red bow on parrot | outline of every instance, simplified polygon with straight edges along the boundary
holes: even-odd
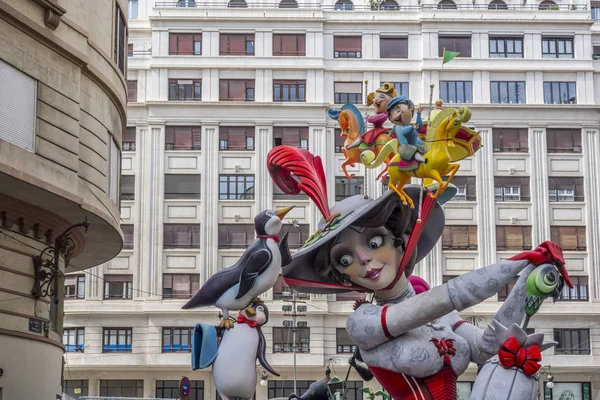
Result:
[[[250,320],[246,317],[245,316],[240,314],[237,318],[237,323],[245,323],[249,325],[250,327],[254,328],[257,326],[257,322]]]
[[[542,366],[537,362],[542,360],[540,349],[538,345],[533,345],[523,349],[514,336],[509,338],[506,342],[501,345],[498,352],[499,360],[503,367],[507,369],[515,367],[522,369],[526,376],[530,376],[536,373]]]

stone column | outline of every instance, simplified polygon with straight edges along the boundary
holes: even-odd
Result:
[[[476,185],[476,192],[478,223],[478,245],[479,261],[480,267],[495,263],[496,259],[495,210],[494,183],[494,171],[493,137],[492,127],[477,125],[477,129],[480,134],[483,146],[476,154],[474,158],[477,164]]]
[[[600,262],[600,257],[598,250],[595,246],[600,242],[600,225],[596,222],[600,220],[600,174],[599,170],[600,164],[600,132],[598,126],[584,127],[582,129],[582,142],[584,169],[586,172],[584,190],[585,190],[586,212],[586,234],[588,258],[587,263],[589,273],[590,291],[592,301],[597,302],[600,300],[600,273],[597,267]]]
[[[219,152],[215,149],[219,149],[219,129],[216,122],[205,122],[202,127],[202,154],[201,187],[202,205],[200,249],[201,259],[201,272],[200,283],[203,284],[207,278],[211,276],[218,271],[218,237],[219,191]]]
[[[528,143],[530,151],[530,177],[532,212],[532,245],[534,246],[546,240],[550,240],[550,226],[548,184],[548,166],[546,128],[545,126],[530,126]]]
[[[255,136],[255,168],[256,173],[255,178],[255,192],[256,212],[258,213],[266,209],[273,209],[273,182],[266,166],[268,152],[273,148],[273,126],[262,123],[261,125],[256,127]]]
[[[136,195],[138,212],[135,225],[137,240],[134,246],[137,246],[138,262],[135,267],[134,280],[134,289],[142,290],[133,294],[134,299],[150,298],[157,299],[161,298],[162,253],[164,185],[164,161],[165,125],[161,123],[153,123],[146,129],[140,129],[137,139],[138,146],[137,191]]]

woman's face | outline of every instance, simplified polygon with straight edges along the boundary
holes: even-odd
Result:
[[[396,277],[396,273],[400,264],[403,252],[401,247],[394,247],[394,236],[386,227],[372,228],[361,228],[352,226],[342,232],[329,253],[334,267],[338,271],[347,275],[353,283],[374,291],[382,290],[390,285]]]
[[[389,101],[393,98],[392,97],[384,93],[382,93],[376,92],[374,98],[373,103],[375,112],[378,113],[383,112],[387,112],[388,106]]]

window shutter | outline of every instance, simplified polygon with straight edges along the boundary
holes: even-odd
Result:
[[[445,247],[451,247],[452,243],[452,227],[450,226],[445,226],[443,231],[442,238],[442,246]]]
[[[503,226],[496,226],[496,243],[498,250],[506,250],[507,245],[506,242],[505,227]]]
[[[201,146],[201,134],[202,130],[201,127],[193,127],[191,128],[192,142],[192,149],[195,150],[200,150]]]
[[[524,198],[528,200],[530,197],[530,188],[529,177],[522,177],[520,179],[520,183],[521,187],[520,190],[522,200]]]
[[[123,136],[123,142],[135,142],[136,140],[136,128],[134,127],[127,127],[124,135]]]
[[[380,56],[383,58],[408,58],[408,38],[400,37],[380,37]]]
[[[577,240],[577,250],[585,250],[587,246],[586,243],[586,228],[584,227],[578,227],[576,228]]]
[[[362,36],[334,36],[334,51],[339,52],[343,51],[356,52],[362,52]]]
[[[523,233],[521,227],[509,226],[505,227],[506,243],[507,249],[515,250],[519,250],[523,248]]]
[[[193,35],[189,34],[181,34],[179,35],[178,36],[178,50],[179,54],[189,55],[192,54],[193,50]]]
[[[34,152],[36,119],[36,108],[37,86],[36,81],[12,66],[0,60],[0,93],[0,138],[12,144],[32,152]]]
[[[283,128],[283,132],[282,141],[283,145],[296,146],[298,146],[300,142],[300,129],[298,128]]]
[[[119,182],[120,160],[118,147],[112,137],[109,142],[109,168],[108,187],[108,191],[109,197],[112,201],[116,203],[118,194]]]
[[[584,199],[584,185],[583,178],[579,177],[573,179],[574,183],[575,191],[575,200],[578,201],[583,201]]]
[[[470,247],[474,246],[476,249],[478,245],[477,231],[477,227],[476,225],[472,225],[467,227],[468,229],[468,234],[469,238],[468,243]]]
[[[239,149],[237,150],[245,149],[246,135],[246,128],[242,127],[229,127],[228,129],[229,147],[232,149]]]
[[[358,82],[336,82],[334,83],[335,93],[362,93],[362,83]]]
[[[176,54],[177,52],[177,34],[171,33],[169,36],[169,54]]]
[[[232,54],[245,54],[246,52],[246,35],[241,34],[243,35],[235,34],[237,35],[229,35],[229,53]]]
[[[284,51],[282,46],[283,36],[285,35],[278,34],[274,34],[273,37],[273,55],[276,56],[281,56]]]

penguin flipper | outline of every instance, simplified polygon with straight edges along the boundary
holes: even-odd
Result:
[[[266,359],[266,341],[263,333],[260,327],[256,327],[257,332],[259,336],[259,340],[257,354],[257,358],[262,366],[270,373],[276,376],[281,376],[271,367]]]
[[[253,252],[246,261],[240,274],[238,293],[235,300],[242,298],[250,291],[259,275],[265,271],[271,263],[272,259],[270,251],[266,249],[260,249]],[[261,293],[257,293],[258,296]]]
[[[279,246],[279,248],[282,260],[282,267],[286,266],[292,262],[292,257],[287,240],[288,238],[289,231],[285,233],[285,234],[281,240]]]

